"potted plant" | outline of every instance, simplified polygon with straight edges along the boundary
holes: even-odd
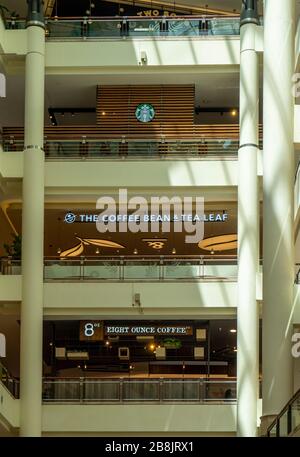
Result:
[[[22,240],[21,239],[21,235],[16,234],[12,234],[12,237],[13,239],[11,244],[5,244],[3,245],[4,249],[6,252],[8,257],[10,257],[13,259],[17,260],[21,259],[21,244]]]

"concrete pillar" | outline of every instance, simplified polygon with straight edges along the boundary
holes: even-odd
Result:
[[[43,264],[44,242],[44,160],[43,143],[44,121],[44,71],[45,35],[43,24],[38,21],[36,16],[27,22],[28,52],[26,58],[25,113],[24,166],[23,189],[22,228],[22,291],[21,324],[20,373],[20,436],[41,436],[42,404],[42,337],[43,315]],[[28,2],[36,4],[40,2]]]
[[[259,67],[258,56],[255,50],[255,37],[258,20],[257,13],[254,9],[247,17],[242,10],[240,33],[241,37],[240,74],[240,145],[238,157],[239,163],[238,202],[238,300],[237,323],[237,436],[256,436],[257,428],[258,369],[258,309],[256,298],[256,278],[258,267],[258,243],[259,235],[258,214],[259,210],[258,201],[257,157],[258,145],[259,87]]]
[[[294,42],[295,0],[265,0],[264,27],[264,144],[263,158],[264,174],[263,178],[264,204],[263,255],[264,259],[263,274],[263,374],[263,422],[267,422],[279,412],[292,395],[292,375],[291,334],[294,272],[294,251],[293,228],[294,211],[293,200],[294,150],[293,143],[293,113],[292,76],[294,72]]]

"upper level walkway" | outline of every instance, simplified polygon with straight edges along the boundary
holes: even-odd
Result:
[[[69,40],[92,39],[120,39],[141,38],[145,39],[158,37],[171,38],[186,37],[191,38],[215,36],[234,36],[239,35],[240,20],[239,17],[224,17],[194,16],[179,16],[173,17],[161,16],[143,17],[139,16],[121,17],[58,17],[46,18],[45,23],[47,40]],[[26,25],[25,19],[10,18],[5,21],[5,27],[10,30],[17,30],[24,29]]]
[[[239,128],[238,124],[192,125],[185,123],[169,124],[165,122],[153,132],[144,132],[141,128],[125,134],[116,134],[114,130],[105,132],[101,126],[95,125],[76,125],[46,126],[44,132],[44,147],[46,159],[87,159],[100,160],[140,158],[145,159],[183,159],[190,158],[199,159],[208,157],[218,159],[236,157],[239,145]],[[24,151],[24,129],[20,127],[4,127],[2,131],[2,144],[4,152]],[[260,136],[263,128],[260,125]]]
[[[119,72],[120,67],[126,67],[126,73],[131,68],[139,68],[140,72],[151,66],[153,70],[164,71],[168,72],[170,67],[181,69],[188,66],[199,70],[199,66],[229,66],[237,72],[240,60],[239,18],[192,16],[179,16],[177,17],[153,17],[149,18],[133,17],[96,18],[92,17],[70,18],[46,18],[46,59],[45,66],[46,74],[83,74],[92,74],[97,68],[97,74],[104,72],[117,70]],[[4,56],[4,64],[7,71],[19,70],[24,64],[24,58],[27,52],[27,33],[25,29],[25,20],[10,19],[5,24],[0,19],[0,49]],[[263,45],[262,34],[259,30],[256,42],[258,51],[262,51]]]

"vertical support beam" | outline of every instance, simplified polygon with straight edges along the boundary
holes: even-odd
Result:
[[[239,163],[238,202],[238,300],[237,323],[237,436],[256,436],[257,430],[258,367],[258,350],[259,344],[257,332],[258,320],[258,308],[256,300],[256,281],[258,265],[258,240],[259,236],[258,217],[258,189],[257,166],[259,99],[259,66],[258,55],[255,50],[255,38],[258,21],[257,10],[246,8],[249,6],[246,1],[242,10],[240,36],[241,44],[240,67],[240,145],[238,157]]]
[[[45,35],[43,25],[38,12],[41,2],[29,1],[29,14],[27,25],[28,50],[26,58],[25,107],[25,120],[24,163],[22,222],[22,291],[21,324],[20,373],[20,436],[40,436],[42,428],[42,338],[43,312],[43,249],[44,241],[44,162],[43,141],[44,119],[44,71]]]
[[[265,0],[264,37],[264,151],[263,156],[264,174],[263,178],[264,204],[263,250],[264,254],[263,279],[263,413],[262,431],[271,417],[277,414],[292,395],[292,374],[291,335],[294,269],[294,251],[293,228],[294,209],[293,194],[294,155],[293,138],[293,115],[292,77],[294,70],[294,38],[295,0]]]

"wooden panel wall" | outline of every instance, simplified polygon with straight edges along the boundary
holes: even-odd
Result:
[[[97,122],[100,133],[104,133],[108,135],[173,135],[175,134],[184,135],[188,129],[190,131],[194,123],[194,102],[195,90],[194,85],[136,85],[132,86],[98,86],[97,93]],[[148,103],[153,105],[156,114],[154,119],[150,122],[146,123],[140,122],[136,119],[135,114],[136,107],[142,103]]]

